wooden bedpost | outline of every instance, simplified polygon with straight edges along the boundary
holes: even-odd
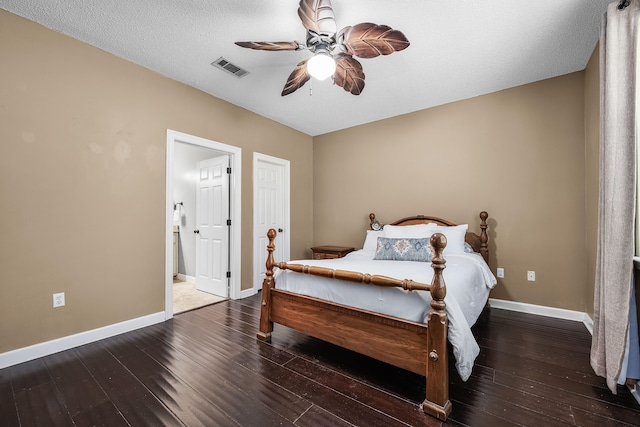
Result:
[[[267,247],[268,254],[266,262],[266,270],[265,277],[263,281],[260,320],[259,333],[257,334],[257,338],[263,341],[270,342],[273,329],[273,323],[271,320],[271,292],[270,292],[274,285],[274,258],[273,253],[275,250],[275,245],[274,241],[277,234],[275,229],[268,229],[267,236],[269,240]]]
[[[482,211],[479,216],[480,216],[481,222],[480,226],[481,230],[480,241],[481,243],[480,248],[480,252],[487,264],[489,263],[489,258],[488,243],[487,245],[488,240],[488,236],[486,231],[487,229],[487,223],[486,221],[488,217],[488,213],[486,211]]]
[[[427,361],[426,398],[422,405],[423,411],[444,421],[450,414],[452,407],[449,397],[447,336],[448,323],[444,299],[446,295],[446,287],[442,273],[447,264],[443,256],[443,251],[446,245],[446,237],[440,233],[435,233],[431,238],[430,242],[435,252],[431,265],[434,271],[431,287],[431,300],[427,326],[427,346],[428,356]]]

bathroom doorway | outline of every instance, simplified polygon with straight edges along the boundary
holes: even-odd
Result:
[[[241,149],[217,142],[169,130],[167,134],[167,238],[165,298],[165,317],[170,318],[174,314],[201,306],[210,304],[228,296],[233,299],[240,298],[240,171]],[[228,190],[224,196],[228,213],[222,220],[224,226],[215,231],[215,243],[211,244],[198,233],[202,227],[202,213],[208,209],[198,209],[197,194],[202,190],[199,184],[203,175],[220,173],[199,168],[198,164],[206,160],[227,158],[229,166],[217,169],[225,173],[224,179],[228,179]],[[197,278],[202,279],[203,270],[218,280],[217,296],[196,289]],[[226,237],[225,247],[215,260],[205,248],[212,248],[223,240],[219,237]],[[203,259],[210,262],[208,268],[197,270]],[[177,242],[177,258],[174,253],[174,238]],[[220,193],[220,188],[213,186],[210,191]],[[221,278],[217,271],[211,274],[214,269],[223,269]],[[198,244],[202,245],[196,250]]]

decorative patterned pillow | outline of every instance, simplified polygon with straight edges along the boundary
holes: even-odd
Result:
[[[433,249],[430,244],[430,239],[424,238],[417,239],[409,238],[393,238],[379,237],[378,239],[376,252],[373,259],[376,260],[390,260],[409,261],[430,262],[434,254]]]
[[[465,242],[464,243],[464,253],[475,253],[474,249],[473,248],[469,243]]]

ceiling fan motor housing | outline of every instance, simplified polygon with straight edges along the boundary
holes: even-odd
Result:
[[[307,35],[306,45],[309,50],[315,53],[320,50],[324,50],[328,54],[332,55],[333,51],[336,46],[335,34],[316,33],[316,32],[312,30],[308,30]]]

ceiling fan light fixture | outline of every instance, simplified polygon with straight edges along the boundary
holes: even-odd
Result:
[[[319,80],[324,80],[335,73],[336,66],[335,61],[331,55],[325,49],[317,49],[314,56],[307,61],[307,72],[313,77]]]

